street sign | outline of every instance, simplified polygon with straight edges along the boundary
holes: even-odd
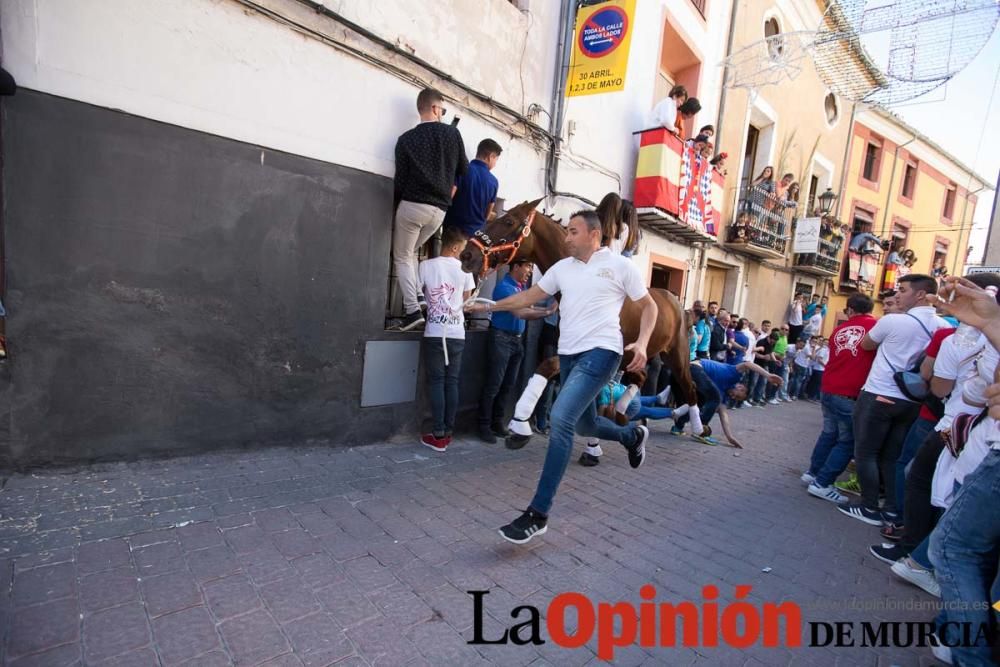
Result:
[[[611,0],[595,6],[582,7],[577,12],[576,33],[565,94],[569,97],[623,91],[629,55],[632,27],[635,10],[635,0]]]

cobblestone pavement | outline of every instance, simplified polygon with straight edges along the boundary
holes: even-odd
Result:
[[[800,403],[736,411],[734,418],[748,448],[711,447],[668,435],[666,424],[656,424],[646,465],[633,472],[621,448],[609,446],[599,468],[571,464],[556,500],[548,533],[524,548],[504,543],[495,530],[527,506],[546,447],[539,437],[518,453],[470,440],[458,442],[443,456],[409,442],[341,448],[264,449],[10,476],[0,494],[0,582],[3,637],[0,663],[12,665],[399,665],[575,665],[596,662],[597,636],[575,650],[554,645],[473,645],[473,600],[466,590],[486,590],[483,636],[492,640],[513,623],[509,612],[519,605],[534,605],[544,613],[555,594],[575,590],[597,601],[627,600],[638,607],[640,586],[653,584],[660,602],[701,601],[704,584],[718,585],[722,610],[733,599],[737,583],[753,586],[748,602],[793,600],[802,605],[804,621],[931,620],[932,611],[885,610],[885,604],[928,604],[932,598],[898,580],[866,551],[879,537],[876,529],[838,514],[829,503],[807,496],[799,480],[820,423],[818,406]],[[701,665],[935,665],[927,648],[642,648],[633,645],[614,652],[616,664]]]

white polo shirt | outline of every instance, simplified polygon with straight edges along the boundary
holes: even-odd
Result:
[[[558,354],[571,355],[599,348],[623,354],[623,344],[620,323],[620,312],[626,296],[637,301],[649,293],[637,268],[629,259],[616,255],[606,248],[602,248],[593,254],[587,263],[574,258],[565,258],[551,267],[536,284],[550,296],[561,291]]]
[[[889,314],[882,317],[868,334],[879,346],[866,382],[862,389],[867,392],[901,400],[908,400],[898,388],[892,375],[897,371],[910,370],[919,356],[927,347],[930,342],[930,337],[937,329],[950,326],[946,321],[936,315],[934,308],[929,306],[919,306],[910,309],[906,314]],[[916,320],[924,324],[923,328]]]

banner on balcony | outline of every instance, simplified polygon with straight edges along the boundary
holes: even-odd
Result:
[[[580,8],[577,13],[576,30],[566,89],[567,97],[615,92],[623,90],[626,75],[635,7],[635,0],[610,0],[603,3]]]
[[[819,217],[799,219],[796,223],[792,252],[796,253],[813,254],[818,252],[819,244],[821,220]]]

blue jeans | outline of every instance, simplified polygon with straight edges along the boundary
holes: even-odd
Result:
[[[821,389],[822,379],[824,371],[815,369],[811,371],[805,391],[807,398],[814,400],[819,400],[821,396]]]
[[[899,512],[905,507],[905,488],[906,468],[917,452],[929,433],[933,430],[936,422],[919,417],[910,427],[904,440],[901,452],[896,462],[895,472],[896,486],[896,507]]]
[[[445,366],[441,338],[423,337],[422,342],[424,363],[432,414],[432,430],[436,438],[452,434],[459,401],[459,378],[464,340],[450,338],[446,338],[449,365]]]
[[[852,416],[855,403],[853,399],[838,395],[823,393],[821,397],[821,407],[823,418],[823,426],[814,448],[809,469],[809,473],[815,477],[817,486],[829,487],[846,468],[854,454],[854,440]]]
[[[765,398],[765,391],[768,386],[766,379],[762,376],[756,373],[751,373],[750,380],[752,386],[750,390],[750,399],[755,402],[762,402]],[[770,372],[772,372],[773,364],[766,362],[761,365]]]
[[[635,412],[634,416],[628,415],[631,420],[648,419],[659,420],[671,417],[673,410],[669,408],[657,405],[657,396],[636,396],[630,405],[629,412],[632,412],[632,404],[638,401],[640,407]]]
[[[693,363],[690,367],[691,376],[696,388],[697,402],[700,412],[700,417],[703,425],[708,425],[722,401],[722,394],[698,363]],[[683,414],[676,422],[677,428],[683,428],[689,420],[688,414]]]
[[[574,432],[582,436],[591,436],[610,441],[617,441],[627,447],[635,446],[637,440],[638,430],[631,425],[620,427],[606,418],[597,416],[596,399],[601,390],[610,380],[620,365],[621,355],[613,351],[598,348],[574,355],[560,355],[560,369],[561,387],[550,413],[550,434],[548,448],[536,492],[530,506],[536,512],[547,515],[572,453]]]
[[[521,335],[491,327],[488,333],[486,373],[478,408],[478,422],[481,429],[487,429],[493,424],[502,424],[510,398],[511,390],[516,381],[523,357],[523,349]]]
[[[788,392],[789,396],[797,398],[801,396],[804,392],[806,382],[809,376],[809,369],[794,363],[794,367],[788,388]]]
[[[982,624],[989,626],[992,612],[989,607],[997,598],[997,565],[1000,548],[1000,512],[996,512],[996,500],[1000,495],[1000,451],[991,450],[977,469],[966,478],[951,507],[943,516],[931,536],[930,545],[930,559],[934,567],[936,579],[941,587],[941,602],[961,604],[947,610],[947,620],[952,623],[971,623],[971,636],[975,636]],[[980,642],[973,646],[955,646],[951,648],[953,661],[965,667],[992,666],[990,645]],[[960,640],[953,627],[946,626],[940,629],[948,645]]]

